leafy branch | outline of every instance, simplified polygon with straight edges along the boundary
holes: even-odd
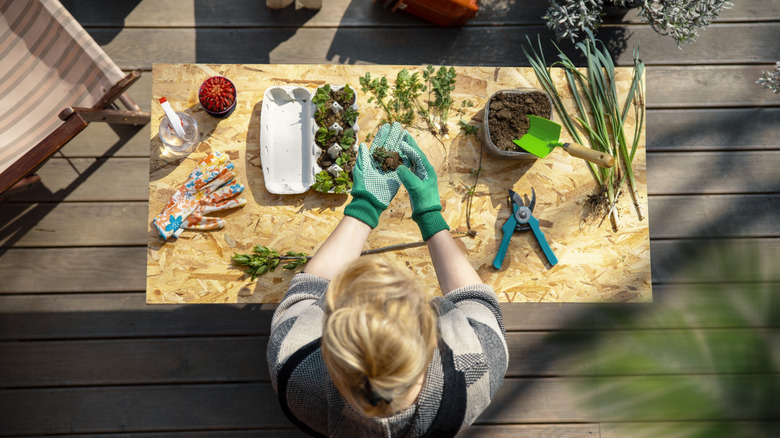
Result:
[[[233,264],[240,266],[246,266],[245,273],[252,276],[253,282],[257,277],[269,272],[273,272],[282,261],[289,261],[281,267],[287,270],[293,270],[307,263],[313,257],[304,252],[298,252],[288,251],[285,255],[281,255],[276,249],[268,247],[262,246],[256,244],[253,249],[253,253],[249,254],[241,254],[235,253],[231,258]],[[361,255],[369,255],[392,251],[419,247],[427,244],[423,241],[417,241],[408,243],[391,245],[370,250],[361,251]],[[458,238],[466,236],[472,236],[477,233],[467,232],[466,233],[453,231],[451,233],[454,238]]]
[[[252,276],[252,280],[270,271],[274,271],[279,264],[283,261],[289,261],[283,265],[283,269],[292,270],[308,262],[312,258],[305,253],[289,251],[283,256],[275,249],[259,245],[255,245],[251,254],[241,254],[235,253],[231,258],[233,264],[241,266],[246,266],[245,272]]]
[[[422,115],[432,132],[436,132],[428,118],[429,111],[420,103],[419,96],[427,89],[420,79],[419,73],[415,72],[410,74],[408,70],[404,68],[396,74],[395,85],[392,89],[386,77],[372,79],[369,72],[359,79],[362,91],[371,95],[367,101],[369,103],[376,101],[380,108],[384,109],[385,115],[382,122],[390,123],[397,122],[407,126],[414,123],[417,113]]]

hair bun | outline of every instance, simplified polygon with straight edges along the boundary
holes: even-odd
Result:
[[[378,406],[379,402],[383,402],[388,405],[392,403],[392,398],[389,399],[381,397],[378,393],[374,391],[368,377],[364,377],[364,396],[370,405],[375,407]]]

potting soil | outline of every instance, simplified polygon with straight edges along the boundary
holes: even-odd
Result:
[[[491,100],[488,115],[488,124],[491,141],[500,149],[506,151],[519,151],[518,147],[512,141],[518,139],[528,132],[530,124],[527,115],[528,114],[550,119],[552,112],[551,104],[546,94],[536,91],[524,93],[497,93]]]

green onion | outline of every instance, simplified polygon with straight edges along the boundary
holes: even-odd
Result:
[[[575,45],[587,59],[585,74],[557,47],[559,60],[548,66],[544,57],[540,39],[538,39],[538,53],[527,36],[530,52],[524,46],[523,50],[542,87],[550,96],[554,106],[568,132],[576,143],[585,144],[582,139],[587,139],[592,149],[608,153],[618,158],[619,165],[612,168],[604,168],[587,163],[592,175],[608,202],[608,214],[616,230],[619,226],[616,204],[623,181],[627,179],[639,220],[643,219],[632,166],[633,159],[639,144],[644,123],[644,102],[642,84],[645,64],[638,58],[638,48],[633,51],[633,77],[624,103],[621,109],[615,78],[615,65],[604,43],[594,38],[592,32],[588,31],[588,39]],[[566,110],[557,87],[551,77],[551,67],[559,66],[563,69],[567,84],[573,95],[576,108],[575,114],[570,115]],[[630,139],[625,136],[624,127],[629,111],[632,105],[636,122]]]

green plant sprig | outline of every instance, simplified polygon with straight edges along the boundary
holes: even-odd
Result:
[[[420,79],[419,72],[411,73],[405,68],[397,73],[395,81],[395,86],[391,88],[386,77],[372,79],[369,72],[359,79],[362,92],[372,94],[367,101],[368,103],[375,102],[384,110],[385,116],[381,121],[387,123],[398,122],[405,126],[411,125],[416,120],[416,113],[423,116],[431,131],[436,132],[427,117],[428,111],[420,102],[419,97],[426,88]]]
[[[341,194],[346,193],[352,189],[353,183],[349,178],[348,172],[342,170],[334,179],[327,170],[323,170],[315,175],[315,181],[312,187],[315,191],[322,193],[329,193],[331,192]],[[348,163],[349,154],[344,153],[336,160],[336,164],[343,168],[346,163]]]
[[[318,109],[322,109],[327,102],[331,99],[331,89],[329,84],[326,84],[316,89],[315,94],[312,98],[312,102]]]
[[[350,128],[348,128],[343,131],[340,143],[341,148],[346,151],[351,148],[354,144],[356,140],[356,136],[354,130]]]
[[[253,281],[259,276],[275,270],[282,261],[288,261],[282,267],[287,270],[292,270],[307,263],[312,258],[303,252],[298,252],[288,251],[285,255],[281,255],[277,250],[265,246],[255,245],[251,254],[243,254],[235,253],[231,258],[233,264],[241,266],[245,266],[245,273],[250,274]]]
[[[428,109],[427,113],[429,124],[435,125],[439,125],[439,133],[446,134],[448,130],[446,124],[453,101],[451,94],[455,87],[457,74],[454,67],[446,67],[442,66],[437,70],[429,64],[423,72],[423,78],[426,82],[425,92],[428,91]],[[466,105],[465,101],[461,104]]]
[[[345,102],[350,102],[354,100],[355,94],[353,89],[347,84],[346,84],[343,89],[343,97]]]

